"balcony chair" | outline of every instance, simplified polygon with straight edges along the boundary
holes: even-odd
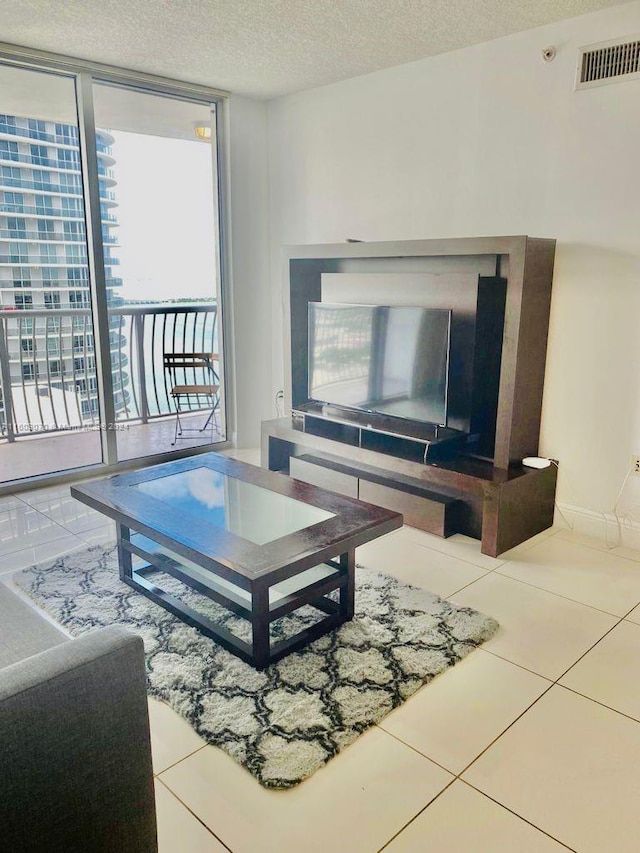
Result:
[[[195,352],[191,353],[164,353],[163,360],[164,368],[170,379],[171,385],[170,396],[176,403],[176,421],[174,439],[170,444],[174,447],[178,439],[189,438],[184,433],[202,433],[211,425],[211,441],[213,438],[216,412],[219,406],[219,375],[213,364],[218,362],[218,353],[211,353]],[[201,428],[185,427],[180,419],[185,413],[193,410],[191,404],[193,397],[198,398],[206,398],[208,402],[207,406],[210,410],[205,423]],[[192,382],[187,382],[190,374]]]

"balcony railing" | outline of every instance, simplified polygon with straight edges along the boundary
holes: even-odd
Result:
[[[52,231],[40,231],[13,229],[0,229],[0,240],[22,241],[35,242],[54,242],[64,244],[86,244],[86,233],[72,233]],[[117,244],[119,237],[106,233],[102,233],[102,239],[103,243],[110,244]]]
[[[4,133],[16,136],[28,141],[34,140],[45,141],[70,146],[77,147],[78,143],[77,138],[77,130],[74,128],[69,128],[69,133],[62,134],[54,133],[8,123],[4,121],[0,121],[0,133]]]
[[[78,256],[46,255],[33,253],[11,254],[10,255],[0,254],[0,264],[5,265],[38,266],[48,266],[50,267],[63,266],[87,265],[87,259],[86,252]],[[104,262],[111,264],[118,264],[119,260],[110,259]]]
[[[49,433],[98,425],[97,384],[91,311],[83,308],[73,309],[0,311],[0,438],[12,441],[25,435]],[[175,406],[170,394],[171,378],[164,373],[163,356],[165,352],[214,352],[217,348],[217,303],[208,302],[174,305],[138,305],[109,308],[111,366],[117,421],[147,421],[174,413]],[[212,379],[191,369],[178,379],[185,384],[202,384]],[[197,412],[206,407],[200,398],[192,398],[189,408]]]
[[[81,195],[81,188],[64,187],[48,182],[31,180],[19,178],[0,176],[0,188],[25,189],[31,189],[40,192],[51,192],[59,194],[62,192],[67,195]]]
[[[52,217],[68,219],[84,219],[84,214],[82,210],[77,208],[67,209],[62,208],[58,209],[47,206],[39,206],[27,205],[17,202],[5,202],[0,205],[0,212],[30,215],[38,217]],[[111,217],[102,215],[102,219],[109,219]]]
[[[13,229],[0,229],[0,240],[26,240],[30,242],[84,243],[86,242],[86,236],[83,232],[75,234],[49,231],[40,231]],[[108,235],[103,235],[103,242],[112,243],[116,242],[117,237]]]

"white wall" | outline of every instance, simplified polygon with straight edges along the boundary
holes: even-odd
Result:
[[[239,447],[257,447],[260,442],[260,420],[275,416],[271,375],[271,341],[269,325],[270,311],[268,177],[267,138],[267,104],[246,98],[232,97],[227,106],[228,161],[226,165],[227,189],[231,214],[228,241],[230,248],[229,271],[232,284],[230,305],[228,299],[224,306],[230,314],[228,328],[232,330],[232,340],[227,342],[235,384],[235,396],[228,400],[233,416],[235,440]]]
[[[376,240],[515,234],[558,238],[540,453],[561,460],[559,500],[597,512],[611,511],[634,454],[640,454],[640,174],[640,80],[574,92],[577,46],[640,33],[640,1],[447,54],[269,102],[270,198],[273,323],[281,323],[282,245],[341,241],[348,237]],[[273,326],[274,389],[281,386],[283,357],[280,330]],[[640,479],[629,478],[622,501],[632,508],[640,502]],[[541,49],[555,44],[557,58],[547,65],[541,61]]]

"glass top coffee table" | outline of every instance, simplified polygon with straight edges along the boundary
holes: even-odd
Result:
[[[71,487],[72,496],[117,521],[120,577],[123,581],[259,669],[353,618],[355,548],[402,526],[402,514],[344,497],[293,479],[213,453],[209,453]],[[181,600],[156,581],[161,572],[250,622],[252,641],[248,643]],[[291,637],[272,643],[270,636],[271,622],[308,604],[324,614],[320,620]],[[327,596],[338,589],[338,600]]]

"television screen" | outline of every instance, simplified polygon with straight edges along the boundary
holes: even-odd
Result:
[[[309,334],[308,397],[312,401],[446,426],[450,341],[451,311],[413,307],[398,307],[310,302],[308,306]]]

